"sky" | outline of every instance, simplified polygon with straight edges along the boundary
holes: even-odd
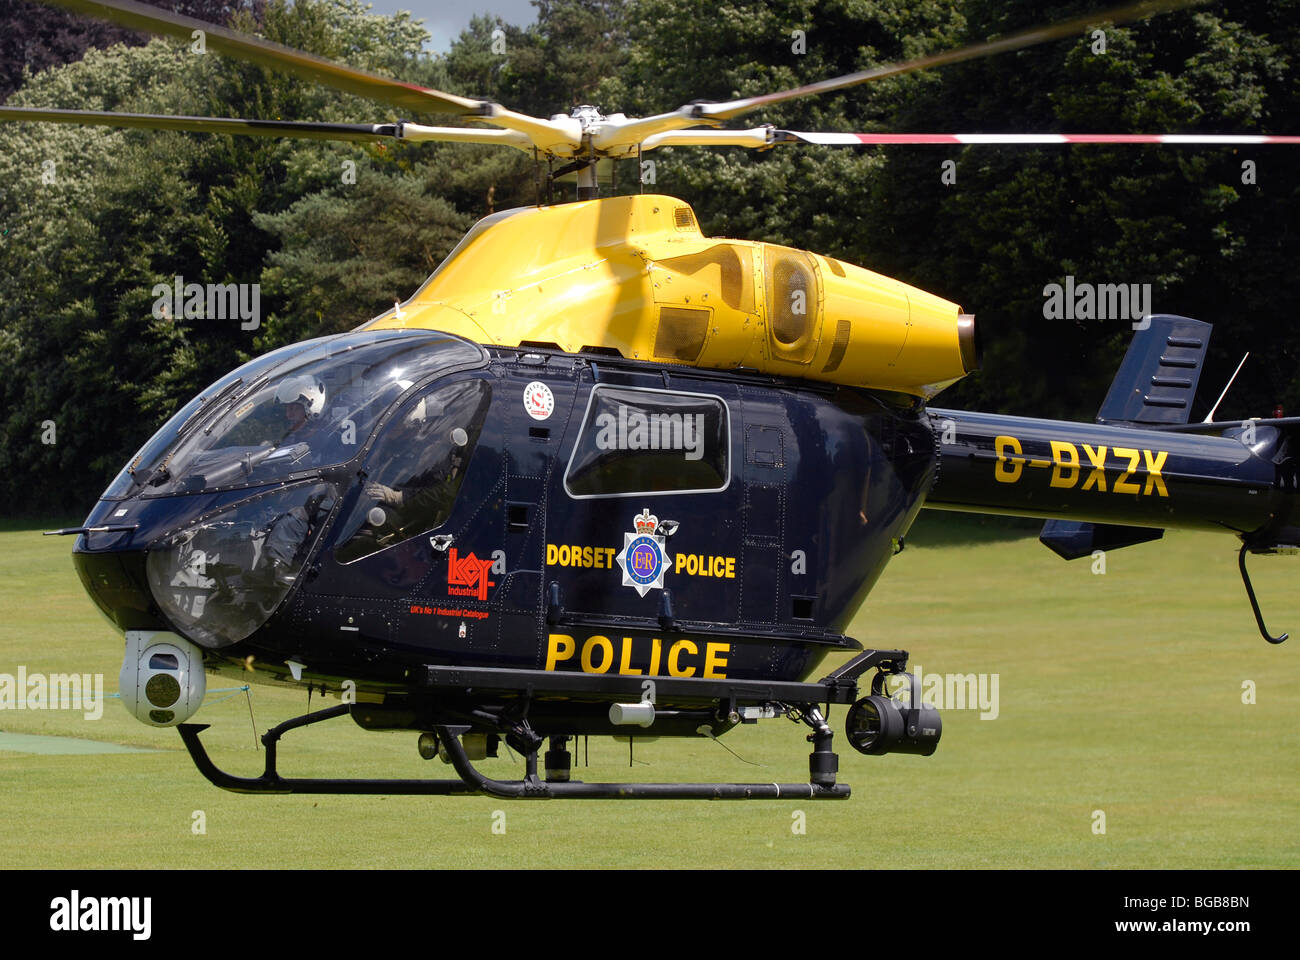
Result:
[[[508,23],[522,27],[536,22],[536,11],[529,0],[464,0],[458,3],[447,0],[369,0],[374,13],[391,14],[399,10],[409,10],[416,19],[423,19],[425,29],[432,35],[431,50],[438,52],[447,52],[454,38],[468,25],[474,15],[498,15]]]

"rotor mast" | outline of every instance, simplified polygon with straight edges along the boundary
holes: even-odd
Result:
[[[579,105],[572,110],[571,119],[577,122],[581,129],[581,147],[578,158],[584,164],[577,170],[577,197],[579,201],[599,198],[599,188],[597,176],[597,159],[593,142],[594,136],[607,120],[598,107],[591,105]]]

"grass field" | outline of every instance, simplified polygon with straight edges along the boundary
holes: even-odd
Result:
[[[906,648],[927,673],[998,674],[999,717],[983,721],[976,710],[945,711],[943,741],[934,757],[861,757],[837,736],[841,780],[854,786],[848,802],[506,802],[489,798],[246,797],[217,790],[194,770],[174,731],[145,728],[110,699],[99,721],[72,711],[0,711],[0,731],[91,739],[153,751],[64,755],[0,752],[0,866],[42,868],[153,867],[711,867],[715,868],[900,867],[1206,868],[1211,867],[1296,867],[1300,861],[1300,638],[1274,648],[1258,638],[1236,569],[1233,537],[1182,533],[1108,555],[1105,575],[1093,574],[1088,561],[1063,562],[1019,528],[923,514],[906,551],[891,564],[851,631],[868,646]],[[98,672],[115,692],[122,644],[85,597],[68,558],[72,541],[10,526],[0,531],[0,672]],[[721,741],[751,763],[734,758],[718,743],[662,740],[639,746],[630,771],[626,746],[592,740],[586,779],[807,781],[807,751],[803,731],[782,720],[741,728]],[[451,775],[448,767],[418,759],[412,733],[368,733],[340,719],[286,736],[280,769],[286,776],[413,777]],[[213,725],[204,739],[219,764],[242,776],[261,771],[243,695],[204,708],[195,719]],[[1258,558],[1251,573],[1272,630],[1300,629],[1296,560]],[[257,687],[252,700],[259,730],[303,711],[306,695]],[[481,765],[491,776],[515,777],[519,767],[504,758]],[[195,811],[203,811],[207,833],[192,833]],[[1242,703],[1245,681],[1254,683],[1256,704]],[[792,832],[798,809],[806,816],[806,833]],[[1097,810],[1105,812],[1105,834],[1093,833]],[[839,734],[844,710],[836,707],[831,721]]]

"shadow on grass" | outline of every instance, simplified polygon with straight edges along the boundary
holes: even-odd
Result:
[[[905,539],[906,545],[912,547],[935,547],[969,545],[1037,538],[1044,521],[1035,519],[923,509]]]

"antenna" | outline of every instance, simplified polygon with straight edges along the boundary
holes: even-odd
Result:
[[[1209,413],[1202,423],[1211,423],[1214,414],[1221,403],[1244,364],[1249,356],[1249,352],[1247,351],[1225,387],[1223,391]]]

